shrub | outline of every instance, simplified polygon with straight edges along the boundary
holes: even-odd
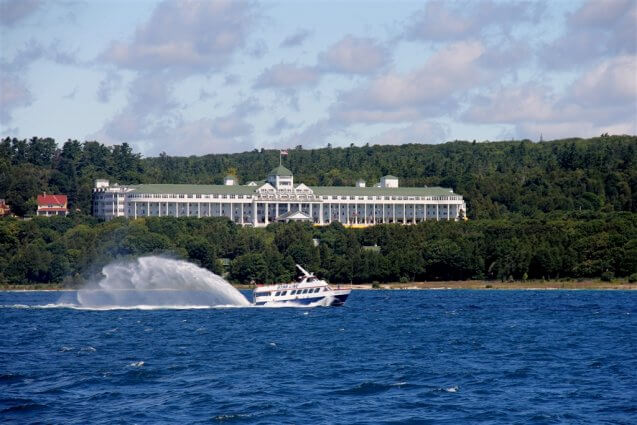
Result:
[[[399,282],[402,283],[408,283],[409,281],[410,280],[406,277],[404,276],[400,278]]]
[[[636,283],[637,281],[637,273],[632,273],[628,278],[628,282],[631,283]]]
[[[614,276],[614,273],[610,271],[606,271],[601,274],[601,280],[605,282],[611,282]]]

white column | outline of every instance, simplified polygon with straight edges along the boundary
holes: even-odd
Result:
[[[367,203],[365,203],[364,206],[364,224],[369,224],[366,222],[368,222],[367,205]]]
[[[403,207],[403,224],[406,224],[407,220],[406,213],[406,205],[404,202]]]
[[[266,201],[264,204],[264,209],[265,213],[264,218],[265,225],[267,226],[268,222],[268,204]]]
[[[197,204],[197,217],[200,218],[201,218],[201,204],[199,201]]]
[[[373,203],[375,204],[372,204],[373,210],[373,223],[376,224],[376,212],[377,204]]]
[[[436,220],[439,221],[439,204],[436,204]]]
[[[324,208],[323,203],[320,203],[319,206],[319,224],[323,225],[324,223]]]
[[[134,205],[134,217],[136,220],[137,216],[137,202],[135,202]]]
[[[396,204],[394,203],[392,204],[393,208],[393,215],[392,219],[393,223],[396,223]]]
[[[309,206],[309,214],[311,218],[313,223],[314,223],[313,210],[313,205],[310,201]]]
[[[252,204],[252,216],[253,226],[256,227],[257,221],[257,203],[255,199]]]
[[[244,204],[245,203],[241,202],[240,207],[240,224],[243,225],[244,223],[244,211],[243,206]]]
[[[147,202],[147,207],[146,216],[150,216],[150,202]]]

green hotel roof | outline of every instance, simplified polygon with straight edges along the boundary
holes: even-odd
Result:
[[[154,194],[228,194],[251,195],[255,193],[255,189],[259,186],[235,185],[208,185],[186,184],[143,184],[141,185],[130,186],[134,188],[133,193]]]
[[[285,167],[281,165],[278,166],[269,172],[268,176],[281,176],[290,177],[292,176],[292,172],[290,170]]]
[[[334,186],[315,186],[310,188],[317,196],[433,196],[438,196],[459,195],[452,193],[449,188],[433,187],[405,187],[391,188],[369,187]],[[253,195],[259,186],[235,185],[206,185],[184,184],[143,184],[141,185],[130,186],[135,189],[131,193],[156,194],[220,194]]]
[[[358,196],[435,196],[458,195],[451,192],[451,189],[438,187],[403,187],[393,188],[371,187],[332,186],[319,186],[315,187],[310,187],[313,191],[315,195]]]

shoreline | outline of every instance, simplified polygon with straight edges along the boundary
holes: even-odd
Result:
[[[637,284],[629,283],[627,281],[605,282],[598,280],[570,281],[558,281],[554,280],[544,281],[539,280],[535,281],[517,281],[509,282],[474,280],[467,281],[437,281],[400,283],[396,282],[390,283],[384,283],[376,285],[370,284],[352,284],[350,289],[357,290],[475,290],[637,290]],[[238,289],[253,289],[255,286],[247,285],[232,285]],[[340,285],[350,288],[350,284],[342,284]]]
[[[637,290],[637,284],[631,284],[626,281],[608,282],[603,282],[599,280],[571,281],[521,281],[507,282],[479,280],[475,281],[439,281],[421,282],[370,284],[352,284],[350,289],[357,290],[477,290]],[[0,291],[15,292],[50,291],[74,291],[80,288],[67,287],[60,284],[28,284],[16,285],[4,284],[0,286]],[[232,284],[234,288],[241,290],[251,290],[255,286],[242,284]],[[350,288],[350,284],[340,285]]]

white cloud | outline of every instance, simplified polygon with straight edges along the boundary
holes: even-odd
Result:
[[[425,7],[412,17],[406,31],[406,38],[433,41],[453,41],[477,38],[485,32],[496,28],[507,34],[521,22],[537,22],[543,12],[545,6],[541,3],[527,1],[505,2],[486,1],[462,1],[456,2],[428,1]]]
[[[304,43],[311,34],[310,30],[304,29],[300,29],[288,36],[281,42],[280,47],[287,48],[295,47],[300,46]]]
[[[272,125],[268,131],[268,134],[272,136],[276,136],[280,135],[283,131],[293,128],[294,128],[294,125],[289,122],[285,117],[281,117],[283,118],[280,118]]]
[[[572,96],[582,105],[626,104],[635,106],[637,103],[637,56],[623,55],[603,62],[599,64],[586,73],[574,84]]]
[[[8,26],[12,26],[37,11],[43,3],[39,0],[0,0],[0,25]]]
[[[11,122],[11,115],[14,109],[27,106],[31,104],[33,100],[33,97],[26,85],[20,78],[2,73],[0,76],[0,123],[5,124]]]
[[[149,154],[157,154],[162,151],[175,155],[183,155],[184,153],[201,155],[215,153],[229,153],[250,150],[255,147],[252,138],[253,127],[243,119],[231,114],[226,116],[217,118],[206,118],[180,123],[176,126],[168,128],[155,132],[152,143],[146,149]]]
[[[320,54],[318,60],[320,69],[327,72],[361,74],[365,74],[373,72],[389,64],[389,53],[387,49],[381,46],[374,40],[370,38],[360,38],[348,35],[331,46],[324,52]]]
[[[429,58],[421,68],[402,74],[392,72],[384,74],[372,79],[363,86],[341,95],[338,104],[332,107],[332,116],[350,124],[359,121],[406,121],[429,115],[441,115],[456,105],[456,96],[461,93],[485,81],[490,74],[478,63],[485,50],[483,44],[477,41],[452,43],[443,47]]]
[[[417,121],[406,126],[393,128],[381,133],[372,139],[372,144],[391,145],[395,145],[409,143],[423,143],[430,144],[443,142],[448,133],[443,126],[435,122]]]
[[[533,132],[539,131],[549,138],[572,136],[590,137],[605,132],[611,133],[616,132],[631,134],[637,133],[637,56],[621,56],[604,61],[583,73],[561,95],[548,87],[530,83],[499,88],[485,96],[477,96],[473,98],[470,106],[462,117],[465,121],[487,124],[509,124],[516,126],[520,137],[534,136]]]
[[[237,2],[229,0],[183,0],[179,1],[165,0],[156,7],[148,22],[138,27],[131,42],[113,42],[102,55],[102,59],[126,68],[141,70],[171,70],[194,74],[203,70],[217,70],[228,64],[233,54],[244,46],[251,25],[256,18],[256,6],[251,2]]]
[[[20,48],[16,52],[10,60],[3,56],[0,59],[0,122],[6,124],[10,122],[12,118],[12,113],[14,109],[31,105],[35,101],[35,97],[29,87],[26,77],[33,63],[39,60],[47,60],[55,63],[64,64],[71,64],[76,63],[75,56],[71,53],[63,51],[59,48],[59,43],[55,41],[46,46],[34,40],[29,40]]]
[[[113,71],[109,71],[106,75],[100,82],[97,91],[97,98],[99,102],[105,103],[109,102],[114,91],[118,90],[122,84],[122,79],[121,75]]]
[[[564,34],[555,40],[543,46],[540,55],[543,64],[551,68],[570,68],[596,62],[601,58],[607,58],[622,54],[637,54],[637,3],[633,0],[588,0],[577,11],[568,17]]]
[[[285,89],[294,88],[301,86],[311,86],[317,84],[320,78],[320,74],[313,67],[304,67],[286,63],[280,63],[264,70],[258,78],[255,84],[255,88],[281,88]]]

